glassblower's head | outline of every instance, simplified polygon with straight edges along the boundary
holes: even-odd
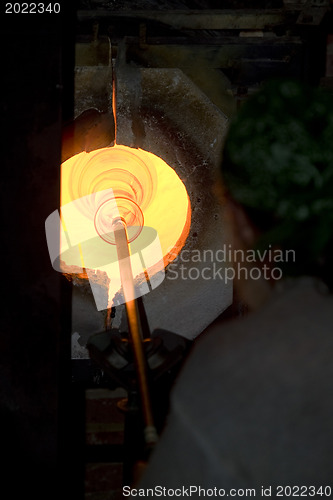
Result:
[[[264,248],[270,245],[286,250],[295,249],[295,262],[285,264],[285,272],[290,275],[318,275],[333,289],[333,96],[323,90],[292,80],[279,79],[266,82],[260,90],[245,102],[231,123],[225,143],[222,166],[222,175],[227,193],[243,207],[255,225],[259,228],[261,235],[257,243],[258,247]]]

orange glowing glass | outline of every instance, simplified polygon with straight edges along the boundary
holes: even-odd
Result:
[[[157,251],[153,244],[145,252],[145,267],[150,270],[150,277],[153,270],[157,272],[175,259],[185,242],[189,232],[191,221],[191,206],[185,186],[175,171],[160,158],[144,150],[116,145],[90,152],[79,153],[63,163],[61,169],[61,181],[62,245],[76,246],[76,251],[66,251],[61,253],[64,272],[68,273],[71,266],[74,273],[92,268],[106,272],[110,281],[109,292],[109,306],[112,305],[113,297],[121,285],[116,274],[116,265],[106,265],[109,256],[115,252],[112,232],[108,230],[108,225],[112,223],[112,217],[117,215],[126,221],[131,250],[145,246],[146,228],[153,228],[157,233],[161,251]],[[134,279],[142,270],[142,261],[136,270],[134,258],[132,267]],[[101,256],[92,264],[91,256],[97,253]],[[86,240],[92,242],[90,246],[81,241],[83,232]],[[113,196],[109,197],[112,189]]]

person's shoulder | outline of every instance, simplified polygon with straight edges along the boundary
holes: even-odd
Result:
[[[279,286],[265,305],[258,310],[243,317],[217,323],[197,338],[189,355],[175,389],[176,398],[189,393],[189,388],[196,387],[203,394],[213,381],[218,379],[223,383],[228,384],[230,379],[234,379],[236,373],[261,370],[263,375],[284,363],[291,353],[304,353],[296,358],[301,370],[305,369],[311,351],[316,352],[318,367],[326,353],[333,350],[332,326],[333,322],[333,297],[321,282],[309,277],[303,277],[298,279],[288,280]],[[266,360],[271,360],[271,364]],[[195,397],[195,393],[190,397]]]
[[[308,276],[303,276],[298,278],[282,280],[277,286],[267,302],[260,308],[244,316],[215,324],[212,328],[208,328],[202,336],[197,339],[198,351],[203,349],[204,344],[215,350],[220,343],[225,347],[230,344],[231,348],[235,343],[235,348],[239,346],[240,338],[244,337],[244,342],[251,342],[260,337],[268,338],[278,332],[287,335],[287,331],[296,332],[298,326],[304,326],[303,332],[310,335],[314,334],[314,321],[316,325],[316,329],[320,329],[326,332],[330,332],[333,318],[333,295],[322,281]]]

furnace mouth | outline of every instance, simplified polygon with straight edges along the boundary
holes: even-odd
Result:
[[[131,253],[133,253],[133,277],[145,275],[151,276],[164,268],[177,257],[185,243],[189,233],[191,224],[191,204],[185,185],[172,167],[159,157],[147,151],[119,145],[88,152],[82,152],[66,160],[61,166],[61,211],[64,230],[61,234],[62,238],[61,246],[78,246],[78,252],[61,252],[63,273],[75,275],[88,269],[97,275],[98,271],[106,274],[113,287],[111,295],[116,293],[115,264],[115,240],[112,224],[115,219],[120,217],[126,224]],[[156,232],[158,241],[151,245],[149,228]],[[110,255],[110,265],[92,265],[95,261],[106,263]],[[136,258],[142,263],[136,268]]]

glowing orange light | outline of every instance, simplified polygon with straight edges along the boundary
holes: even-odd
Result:
[[[101,270],[106,272],[112,283],[109,296],[111,306],[113,296],[120,287],[120,283],[113,276],[114,267],[105,268],[106,256],[113,251],[112,237],[107,234],[108,214],[117,211],[125,218],[129,228],[129,240],[138,246],[143,238],[142,228],[154,228],[157,232],[162,253],[154,251],[154,245],[150,247],[149,255],[145,254],[145,263],[146,267],[157,271],[175,259],[183,246],[189,233],[191,218],[190,202],[184,185],[174,170],[160,158],[147,151],[116,145],[87,153],[83,152],[63,162],[61,172],[61,202],[63,222],[62,244],[66,242],[76,246],[76,250],[64,252],[62,259],[68,273],[68,266],[75,266],[75,272],[89,268],[90,255],[99,252],[100,264],[93,266],[94,270]],[[93,241],[93,245],[82,253],[80,236],[84,227],[85,239]],[[111,201],[108,192],[111,188],[115,197]],[[136,273],[134,264],[133,274],[135,278]]]

